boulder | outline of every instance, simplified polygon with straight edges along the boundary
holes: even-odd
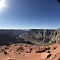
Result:
[[[43,46],[39,48],[36,52],[37,53],[45,52],[46,51],[46,47]]]
[[[42,53],[40,57],[42,59],[46,59],[50,57],[52,55],[49,53]]]
[[[27,48],[27,53],[31,53],[32,49],[32,48],[28,49]]]
[[[48,50],[46,50],[46,53],[50,53],[50,51]]]
[[[51,51],[52,50],[54,50],[58,47],[54,46],[50,46]]]
[[[46,49],[49,50],[51,48],[48,46],[46,46]]]

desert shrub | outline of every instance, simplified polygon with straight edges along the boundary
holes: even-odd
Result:
[[[39,46],[42,46],[44,44],[39,44]]]
[[[7,54],[8,54],[6,50],[4,49],[0,49],[0,53],[4,52],[2,53]]]
[[[60,40],[59,40],[56,42],[60,44]]]
[[[25,40],[22,38],[17,38],[18,43],[23,43]]]
[[[35,43],[32,43],[32,45],[35,45]]]
[[[29,41],[25,41],[24,43],[29,44],[33,44]]]
[[[25,49],[21,46],[16,50],[23,50]]]
[[[5,54],[8,54],[7,51],[2,52]]]
[[[0,49],[0,52],[4,52],[6,50],[4,49]]]
[[[48,46],[54,44],[52,43],[45,43],[44,46]]]

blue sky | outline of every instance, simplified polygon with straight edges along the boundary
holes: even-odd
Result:
[[[35,29],[33,28],[37,29],[35,28],[40,29],[38,28],[43,29],[53,29],[60,28],[60,3],[58,2],[56,1],[58,0],[6,0],[6,3],[5,3],[7,7],[5,7],[1,10],[3,11],[0,11],[0,29],[33,29],[31,28]]]

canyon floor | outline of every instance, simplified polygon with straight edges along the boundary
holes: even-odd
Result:
[[[0,60],[60,60],[60,44],[57,43],[52,45],[46,46],[39,46],[35,45],[23,44],[14,44],[7,46],[3,45],[5,46],[0,46]]]

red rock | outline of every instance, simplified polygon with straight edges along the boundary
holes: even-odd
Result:
[[[57,57],[53,60],[60,60],[60,57]]]
[[[39,48],[36,52],[37,53],[45,52],[46,51],[46,47],[43,46]]]
[[[12,58],[8,58],[5,60],[15,60]]]
[[[40,57],[42,59],[46,59],[50,57],[52,55],[49,53],[42,53]]]

